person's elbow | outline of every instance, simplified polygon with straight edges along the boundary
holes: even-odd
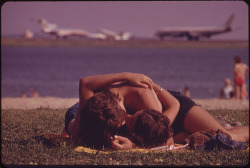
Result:
[[[81,78],[79,81],[79,86],[82,87],[87,87],[89,82],[87,81],[89,81],[88,78],[89,77],[83,77],[85,78]]]

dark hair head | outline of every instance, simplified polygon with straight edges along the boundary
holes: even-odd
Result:
[[[170,126],[170,120],[160,112],[153,110],[145,110],[140,114],[138,115],[135,126],[133,135],[132,135],[131,139],[137,146],[144,147],[150,147],[162,145],[166,142],[169,137],[173,136],[173,132]]]
[[[185,91],[189,90],[189,88],[190,87],[186,86],[184,88]]]
[[[102,148],[103,146],[110,147],[111,137],[115,135],[117,131],[121,124],[125,119],[126,112],[120,108],[119,104],[119,95],[112,93],[108,90],[95,93],[87,102],[87,105],[81,113],[80,118],[82,139],[84,144],[90,146],[94,146],[97,148]]]
[[[239,56],[235,56],[234,58],[234,62],[237,63],[241,63],[241,58]]]

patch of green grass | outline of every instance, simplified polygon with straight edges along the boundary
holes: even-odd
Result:
[[[211,166],[238,166],[247,165],[249,161],[249,151],[236,150],[226,151],[220,151],[216,149],[210,152],[202,150],[192,150],[168,151],[159,153],[155,152],[144,153],[136,152],[122,152],[112,151],[108,154],[92,154],[83,152],[79,153],[74,151],[75,146],[62,144],[50,145],[45,145],[40,141],[37,140],[37,136],[45,132],[60,133],[64,125],[64,116],[67,109],[59,110],[46,109],[40,108],[41,109],[29,110],[2,110],[1,115],[2,132],[1,141],[1,157],[3,165],[83,165],[160,165]],[[249,111],[217,110],[213,111],[209,111],[213,116],[227,115],[229,119],[234,119],[246,125],[249,125]]]

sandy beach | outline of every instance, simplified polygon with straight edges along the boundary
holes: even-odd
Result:
[[[27,97],[29,98],[2,98],[1,105],[3,106],[0,108],[5,109],[31,109],[42,108],[59,109],[63,109],[71,107],[73,105],[78,102],[78,98],[65,98],[47,97],[39,97],[31,98]]]
[[[1,108],[4,109],[32,109],[41,108],[60,109],[65,109],[70,107],[76,103],[77,101],[78,103],[78,98],[66,98],[46,97],[39,97],[35,98],[2,98],[1,103]],[[227,109],[234,110],[249,110],[249,100],[228,100],[213,98],[215,99],[194,99],[195,102],[203,107],[204,109],[209,110]]]

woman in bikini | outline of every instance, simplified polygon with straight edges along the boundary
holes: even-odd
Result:
[[[249,68],[246,64],[242,63],[241,58],[239,56],[235,56],[237,57],[234,57],[234,64],[235,62],[234,69],[234,83],[235,95],[236,99],[245,99],[245,95],[244,94],[246,93],[244,93],[246,89],[245,89],[246,87],[245,82],[245,78],[246,76],[249,72]]]
[[[172,139],[177,143],[182,143],[186,137],[193,133],[198,131],[215,130],[221,129],[224,132],[229,134],[234,141],[247,142],[249,139],[249,127],[236,127],[228,129],[222,126],[206,111],[190,99],[182,95],[178,92],[168,91],[156,84],[148,77],[142,74],[131,73],[127,73],[107,74],[105,75],[91,76],[80,79],[79,92],[79,104],[74,106],[76,110],[73,113],[71,109],[66,112],[65,129],[68,135],[75,140],[90,139],[92,140],[87,140],[89,144],[100,144],[104,139],[107,143],[111,143],[113,148],[121,149],[132,148],[132,146],[128,146],[128,142],[126,138],[118,136],[115,136],[119,138],[112,138],[116,131],[123,125],[127,123],[132,119],[136,122],[136,113],[139,113],[141,110],[150,109],[160,112],[169,120],[169,125],[171,125],[174,133],[172,138],[171,136],[171,131],[169,131],[167,141],[173,143]],[[100,99],[102,100],[109,101],[109,105],[101,103]],[[112,86],[105,90],[101,91],[99,90],[105,88],[108,86]],[[133,116],[127,117],[126,113]]]

